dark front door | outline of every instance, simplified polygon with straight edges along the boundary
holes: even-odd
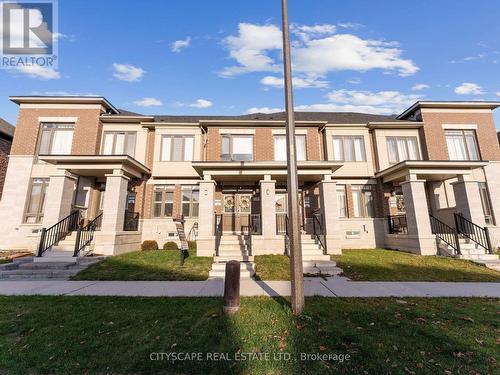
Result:
[[[233,193],[224,194],[223,205],[223,232],[229,234],[241,234],[246,232],[249,225],[250,225],[252,206],[252,194]]]

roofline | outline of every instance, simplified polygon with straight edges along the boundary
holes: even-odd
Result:
[[[38,104],[49,103],[59,103],[64,104],[68,103],[73,104],[100,104],[104,106],[114,112],[114,114],[120,114],[119,110],[110,103],[105,97],[101,96],[10,96],[9,99],[13,102],[17,104],[30,103]]]
[[[152,116],[140,115],[115,115],[111,116],[107,115],[101,115],[99,119],[103,122],[110,122],[108,123],[115,122],[113,123],[120,122],[138,122],[140,123],[144,121],[152,120],[153,118]]]
[[[411,106],[402,113],[395,118],[400,119],[408,115],[414,111],[419,108],[470,108],[489,109],[493,110],[500,107],[500,101],[417,101]]]

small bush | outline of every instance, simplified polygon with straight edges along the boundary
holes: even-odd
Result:
[[[159,248],[157,241],[153,240],[145,240],[141,245],[141,250],[158,250]]]
[[[196,241],[188,241],[188,246],[189,250],[196,250],[197,248]]]
[[[163,246],[163,249],[166,250],[177,250],[179,249],[178,245],[174,242],[172,241],[168,241],[170,242],[166,242]]]

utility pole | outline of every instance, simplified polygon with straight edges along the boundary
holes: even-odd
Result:
[[[298,191],[297,160],[296,154],[295,127],[293,98],[292,75],[288,13],[288,7],[287,0],[282,0],[282,22],[283,44],[284,79],[286,110],[286,115],[287,165],[288,216],[289,223],[288,227],[289,231],[288,235],[289,237],[291,273],[291,290],[292,308],[294,315],[299,315],[303,310],[305,302],[304,295],[304,286],[300,226]]]

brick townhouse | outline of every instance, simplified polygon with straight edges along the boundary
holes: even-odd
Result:
[[[103,97],[27,97],[10,97],[20,108],[0,209],[0,219],[4,234],[0,239],[0,249],[27,249],[47,255],[63,237],[74,238],[73,232],[80,226],[82,239],[76,240],[72,254],[82,255],[84,249],[108,255],[137,250],[143,240],[178,241],[173,217],[184,215],[187,238],[197,241],[197,255],[214,256],[221,261],[232,258],[250,262],[255,255],[286,252],[287,218],[285,113],[232,116],[148,116],[117,109]],[[464,239],[487,252],[498,246],[500,239],[500,151],[492,113],[500,102],[444,102],[422,101],[416,103],[396,117],[359,113],[296,113],[296,133],[302,242],[305,260],[321,260],[346,248],[393,248],[425,255],[441,253],[457,254]]]
[[[12,140],[14,135],[15,127],[0,117],[0,199],[1,199],[7,168],[8,162],[8,158],[12,144]]]

